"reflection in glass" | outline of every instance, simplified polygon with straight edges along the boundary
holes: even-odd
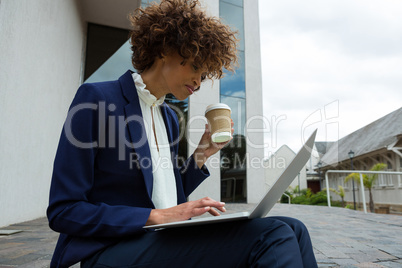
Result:
[[[245,131],[246,115],[246,100],[243,98],[232,97],[221,95],[220,103],[221,102],[227,104],[231,109],[232,110],[231,117],[234,123],[234,134],[238,134],[245,135]]]
[[[235,134],[231,142],[225,147],[221,151],[221,200],[225,202],[247,202],[246,177],[247,160],[246,149],[246,140],[244,135]]]
[[[222,0],[222,2],[225,2],[240,6],[241,7],[243,7],[243,0]]]
[[[245,132],[244,128],[246,119],[246,100],[243,98],[232,97],[221,95],[221,101],[231,107],[232,112],[231,116],[234,123],[234,131],[233,140],[221,150],[221,199],[225,202],[246,202],[246,145]]]
[[[224,71],[225,75],[223,79],[221,79],[220,90],[220,94],[223,95],[237,97],[245,98],[245,57],[245,53],[241,51],[238,52],[239,60],[239,66],[236,70],[234,74],[231,73],[226,70]]]
[[[245,47],[244,36],[244,25],[243,12],[243,8],[232,4],[230,4],[225,1],[220,1],[219,8],[219,13],[224,23],[228,24],[234,30],[238,31],[238,37],[240,40],[238,49],[242,51],[244,51]]]
[[[238,53],[239,59],[239,67],[234,74],[225,71],[225,77],[220,80],[220,101],[230,106],[232,110],[232,119],[234,122],[234,131],[233,140],[225,147],[221,151],[221,200],[227,202],[247,202],[246,175],[247,175],[246,160],[246,143],[245,134],[246,112],[245,87],[245,67],[244,38],[243,0],[220,0],[220,17],[239,32],[239,37],[240,41]]]

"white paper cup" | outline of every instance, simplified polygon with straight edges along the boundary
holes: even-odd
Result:
[[[231,130],[231,110],[229,106],[225,104],[221,103],[216,103],[218,104],[213,104],[208,106],[205,112],[205,115],[209,123],[212,135],[211,137],[212,141],[218,143],[225,142],[231,139],[232,135]]]

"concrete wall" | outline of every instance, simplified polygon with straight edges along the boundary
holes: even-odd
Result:
[[[189,98],[189,120],[187,126],[187,135],[189,144],[188,149],[189,155],[193,153],[203,133],[207,122],[204,116],[206,107],[213,103],[218,103],[220,100],[220,85],[219,80],[215,81],[207,81],[202,84],[201,90],[197,92]],[[220,158],[220,154],[218,153],[209,158],[206,164],[211,174],[212,175],[208,178],[190,195],[189,200],[196,200],[207,196],[220,201],[220,166],[219,162]],[[215,0],[204,0],[203,2],[209,15],[219,17],[219,1]]]
[[[246,128],[247,150],[248,163],[247,168],[247,203],[258,203],[265,193],[264,186],[264,170],[263,166],[264,152],[264,136],[262,131],[264,128],[263,111],[262,96],[262,82],[261,67],[260,44],[259,18],[258,5],[258,0],[249,0],[244,2],[245,51],[245,67],[246,89]]]
[[[83,44],[83,26],[81,22],[79,10],[75,1],[53,0],[1,0],[0,10],[0,131],[0,226],[11,224],[44,216],[48,201],[48,197],[53,161],[61,129],[68,107],[79,84],[81,71],[81,59]]]

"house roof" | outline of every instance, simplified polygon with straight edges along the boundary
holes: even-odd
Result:
[[[285,144],[281,146],[275,153],[271,155],[266,159],[263,160],[265,161],[269,161],[275,157],[277,157],[279,155],[283,155],[287,153],[288,154],[292,155],[293,158],[296,154],[290,147]]]
[[[402,107],[397,110],[383,117],[360,129],[348,135],[334,143],[330,147],[322,158],[323,166],[330,165],[335,165],[340,162],[349,159],[348,153],[351,149],[355,153],[355,157],[381,149],[382,149],[397,142],[399,137],[401,139],[402,129]]]
[[[315,145],[318,152],[321,158],[324,155],[335,142],[315,142]]]

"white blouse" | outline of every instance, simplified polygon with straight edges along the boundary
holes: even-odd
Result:
[[[160,108],[160,106],[164,101],[165,97],[158,99],[147,90],[141,76],[134,72],[132,75],[137,91],[140,100],[140,104],[151,155],[152,161],[153,185],[152,198],[155,208],[159,209],[168,208],[177,205],[177,197],[176,182],[173,169],[170,147],[165,125]]]

